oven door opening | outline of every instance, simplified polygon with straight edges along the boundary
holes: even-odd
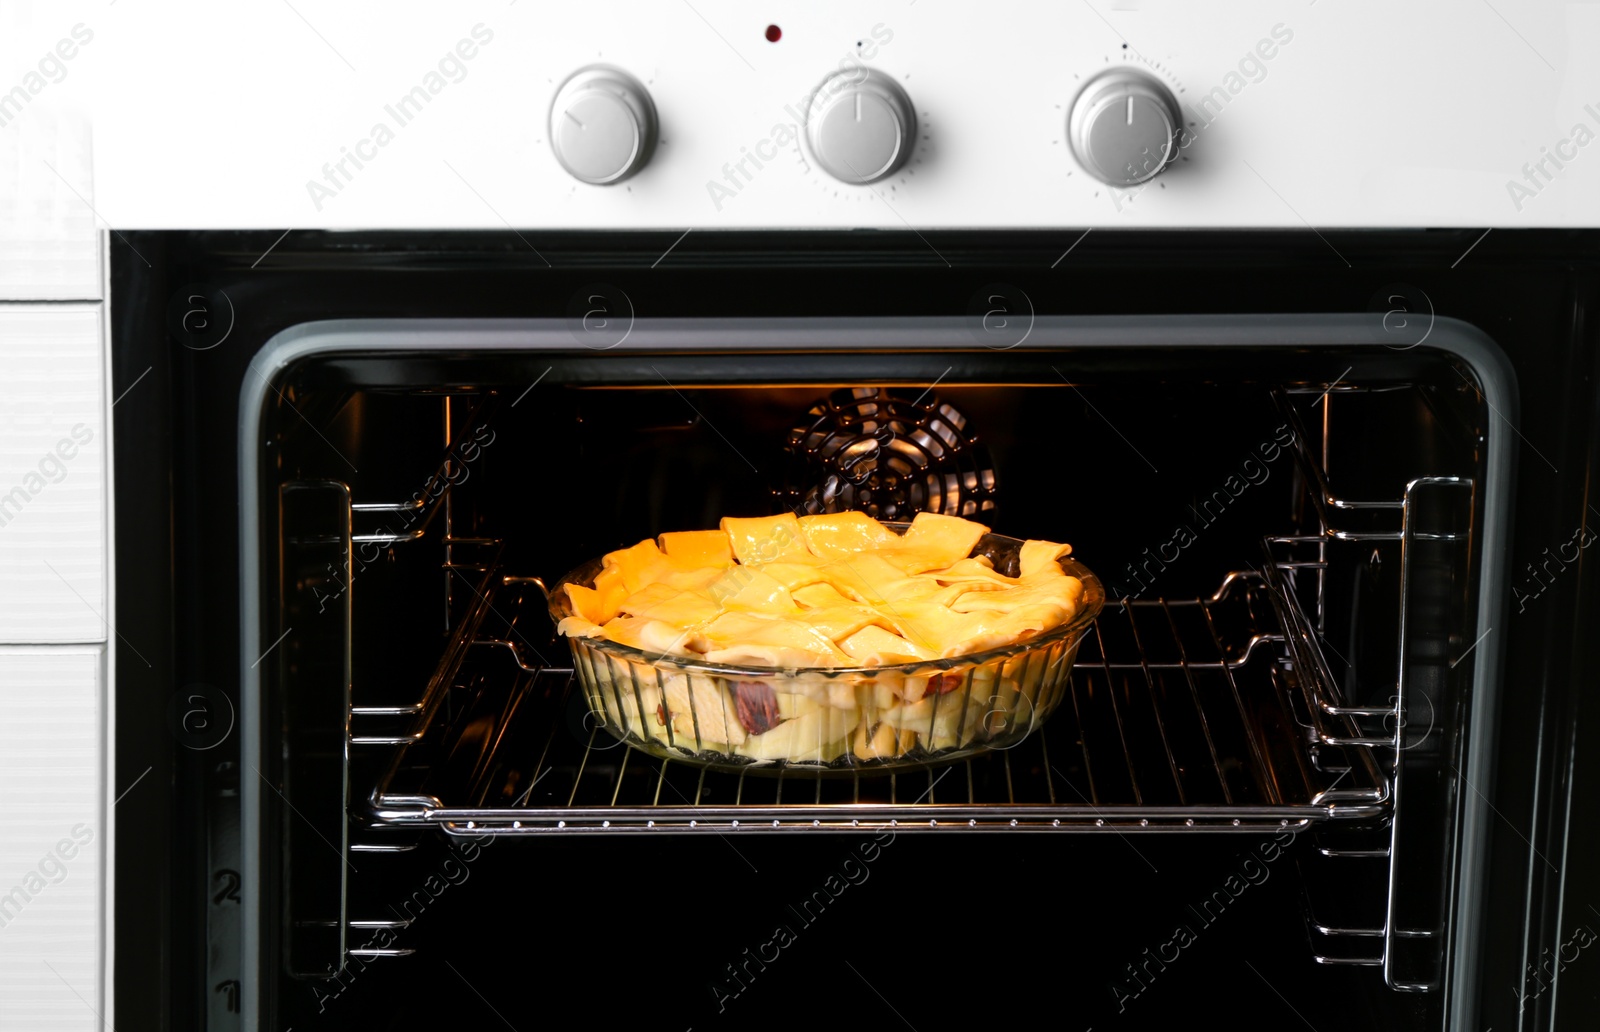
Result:
[[[969,946],[979,983],[1055,974],[1090,1016],[1182,1014],[1186,990],[1145,995],[1159,980],[1204,985],[1189,941],[1237,944],[1237,984],[1269,1016],[1273,998],[1386,1027],[1437,1014],[1449,939],[1486,505],[1501,485],[1488,460],[1492,417],[1472,368],[1447,350],[1346,346],[961,349],[483,349],[441,342],[439,349],[339,347],[305,355],[275,371],[254,428],[256,592],[261,792],[259,957],[285,1022],[364,1007],[425,971],[456,1005],[516,977],[514,921],[573,928],[579,957],[549,962],[562,978],[600,978],[606,950],[641,950],[660,973],[665,1020],[705,1020],[783,974],[773,923],[800,939],[821,918],[800,902],[847,857],[865,880],[880,855],[911,892],[889,891],[822,934],[938,951],[939,933],[981,930],[989,910],[1071,916],[1083,939],[1019,961],[1003,945]],[[589,699],[547,614],[545,586],[590,558],[666,531],[716,528],[720,517],[847,510],[903,521],[921,510],[963,515],[1008,535],[1066,541],[1104,583],[1107,599],[1053,715],[1013,748],[894,774],[730,773],[652,757],[619,741],[603,713],[646,706],[635,685],[609,683],[614,699]],[[804,964],[876,989],[929,969],[901,957],[870,973],[823,960],[820,942]],[[767,898],[761,869],[802,872]],[[669,957],[676,934],[720,944]],[[1020,839],[1035,844],[1026,865],[1008,859]],[[980,995],[951,1006],[985,1014]]]

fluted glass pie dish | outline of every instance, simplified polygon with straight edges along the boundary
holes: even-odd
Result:
[[[1064,623],[1005,645],[967,654],[895,665],[782,668],[715,663],[671,652],[643,650],[601,637],[568,636],[576,677],[598,726],[629,745],[656,756],[715,768],[772,772],[787,769],[840,773],[926,765],[1012,747],[1038,729],[1062,700],[1079,644],[1104,605],[1104,590],[1098,578],[1078,561],[1065,556],[1053,560],[1083,585],[1074,613]],[[1016,577],[1023,540],[991,533],[982,536],[969,555],[986,557],[996,571]],[[592,587],[603,566],[598,558],[570,572],[550,590],[550,613],[558,623],[576,612],[565,586]],[[908,524],[885,524],[902,535]]]

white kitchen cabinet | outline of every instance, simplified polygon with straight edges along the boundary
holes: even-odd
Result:
[[[107,543],[106,438],[101,310],[99,304],[0,304],[0,585],[0,643],[101,642],[107,640]]]
[[[109,832],[105,818],[105,649],[100,646],[0,647],[0,781],[8,801],[0,816],[0,1026],[37,1032],[91,1032],[101,1027],[103,1003],[103,873],[106,868]],[[132,791],[151,791],[155,785],[132,785]]]
[[[92,138],[87,117],[50,105],[48,94],[0,127],[0,301],[75,301],[99,299],[103,296],[100,234],[92,206]]]

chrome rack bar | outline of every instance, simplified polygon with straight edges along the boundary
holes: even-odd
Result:
[[[1471,479],[1446,476],[1417,477],[1406,485],[1401,570],[1401,608],[1400,653],[1397,663],[1396,752],[1392,776],[1397,802],[1411,777],[1421,774],[1426,778],[1438,769],[1421,750],[1405,753],[1405,719],[1413,693],[1438,688],[1464,656],[1452,661],[1436,644],[1465,629],[1468,611],[1434,614],[1432,606],[1410,606],[1410,592],[1431,562],[1437,569],[1441,546],[1452,545],[1452,574],[1457,577],[1469,559],[1471,533],[1453,533],[1455,527],[1471,524],[1475,485]],[[1407,931],[1401,925],[1414,923],[1418,915],[1415,905],[1402,914],[1401,882],[1406,879],[1404,864],[1418,853],[1424,854],[1423,867],[1432,870],[1443,862],[1442,843],[1428,832],[1407,834],[1413,816],[1397,805],[1391,827],[1383,966],[1385,983],[1397,991],[1428,991],[1437,988],[1442,976],[1435,966],[1426,982],[1399,974],[1409,958],[1397,959],[1397,940],[1435,937],[1435,930]],[[1418,500],[1437,491],[1456,496],[1449,502],[1455,509],[1442,517],[1437,507]],[[1450,525],[1450,532],[1423,529],[1423,525],[1442,518]],[[1422,919],[1444,921],[1443,915],[1431,915],[1424,909]]]
[[[448,507],[448,501],[454,482],[450,480],[451,465],[455,460],[451,450],[451,443],[447,434],[445,456],[431,474],[414,500],[399,502],[353,502],[350,507],[352,513],[373,514],[422,514],[421,524],[413,529],[398,531],[352,534],[351,544],[370,544],[395,545],[422,539],[438,512]],[[482,395],[468,413],[467,420],[470,425],[482,414],[489,402],[489,395]],[[487,543],[488,539],[472,539],[473,543]],[[462,539],[455,539],[455,543],[464,543]]]
[[[350,711],[353,716],[399,716],[412,715],[421,711],[421,703],[393,706],[352,706]]]
[[[386,949],[365,947],[358,947],[346,950],[347,956],[372,958],[377,957],[396,957],[413,955],[415,951],[409,948],[390,948]]]
[[[425,526],[413,531],[402,533],[384,533],[352,534],[351,541],[355,544],[373,543],[384,544],[393,544],[419,540],[425,535],[427,527]]]
[[[385,736],[350,736],[351,745],[391,745],[398,746],[384,775],[380,778],[368,804],[374,811],[381,810],[380,795],[391,782],[403,763],[408,747],[424,738],[435,714],[490,609],[495,571],[498,567],[503,548],[502,544],[479,585],[475,589],[468,610],[447,645],[415,708],[415,717],[410,731],[403,735]],[[385,818],[375,812],[374,816],[381,820]]]
[[[1329,512],[1384,511],[1400,512],[1404,503],[1400,500],[1358,500],[1339,498],[1332,490],[1323,464],[1310,453],[1308,436],[1297,409],[1287,398],[1287,392],[1275,389],[1272,393],[1274,403],[1291,428],[1295,440],[1290,446],[1297,464],[1311,489],[1310,494],[1325,535],[1331,539],[1343,541],[1395,541],[1400,539],[1400,531],[1352,531],[1334,527]]]
[[[1340,702],[1336,680],[1317,641],[1318,636],[1304,616],[1303,609],[1289,601],[1294,591],[1271,560],[1264,573],[1272,587],[1271,597],[1284,628],[1285,641],[1296,661],[1297,680],[1304,696],[1311,724],[1308,730],[1317,741],[1329,746],[1392,747],[1396,745],[1396,736],[1377,737],[1364,734],[1351,718],[1358,715],[1391,716],[1397,712],[1397,707],[1349,707]],[[1333,729],[1325,718],[1332,718],[1342,726]]]
[[[397,844],[365,843],[353,843],[349,848],[354,852],[381,853],[402,853],[414,851],[417,847],[417,843]]]
[[[349,739],[351,745],[400,745],[407,744],[420,740],[424,732],[418,731],[402,735],[351,735]]]

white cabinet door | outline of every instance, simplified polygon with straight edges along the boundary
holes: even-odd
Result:
[[[40,1032],[91,1032],[102,1027],[100,1015],[111,1017],[103,1003],[105,903],[103,877],[108,855],[109,831],[104,813],[104,647],[69,646],[44,648],[0,647],[0,782],[8,802],[0,812],[0,1025]],[[155,785],[130,785],[131,791],[152,791]]]
[[[91,129],[89,118],[55,103],[48,94],[15,114],[0,106],[0,300],[84,301],[102,298],[101,238],[93,208]],[[0,5],[0,56],[5,56],[8,33],[7,5]],[[24,63],[21,54],[5,65],[8,69]]]
[[[107,640],[106,605],[107,502],[106,483],[107,430],[103,394],[104,353],[101,342],[100,305],[0,305],[0,585],[0,643],[98,642]]]
[[[91,107],[84,68],[57,60],[52,48],[75,20],[45,0],[8,0],[0,5],[0,68],[5,69],[0,94],[0,301],[75,301],[99,299],[103,296],[100,236],[94,206]]]

